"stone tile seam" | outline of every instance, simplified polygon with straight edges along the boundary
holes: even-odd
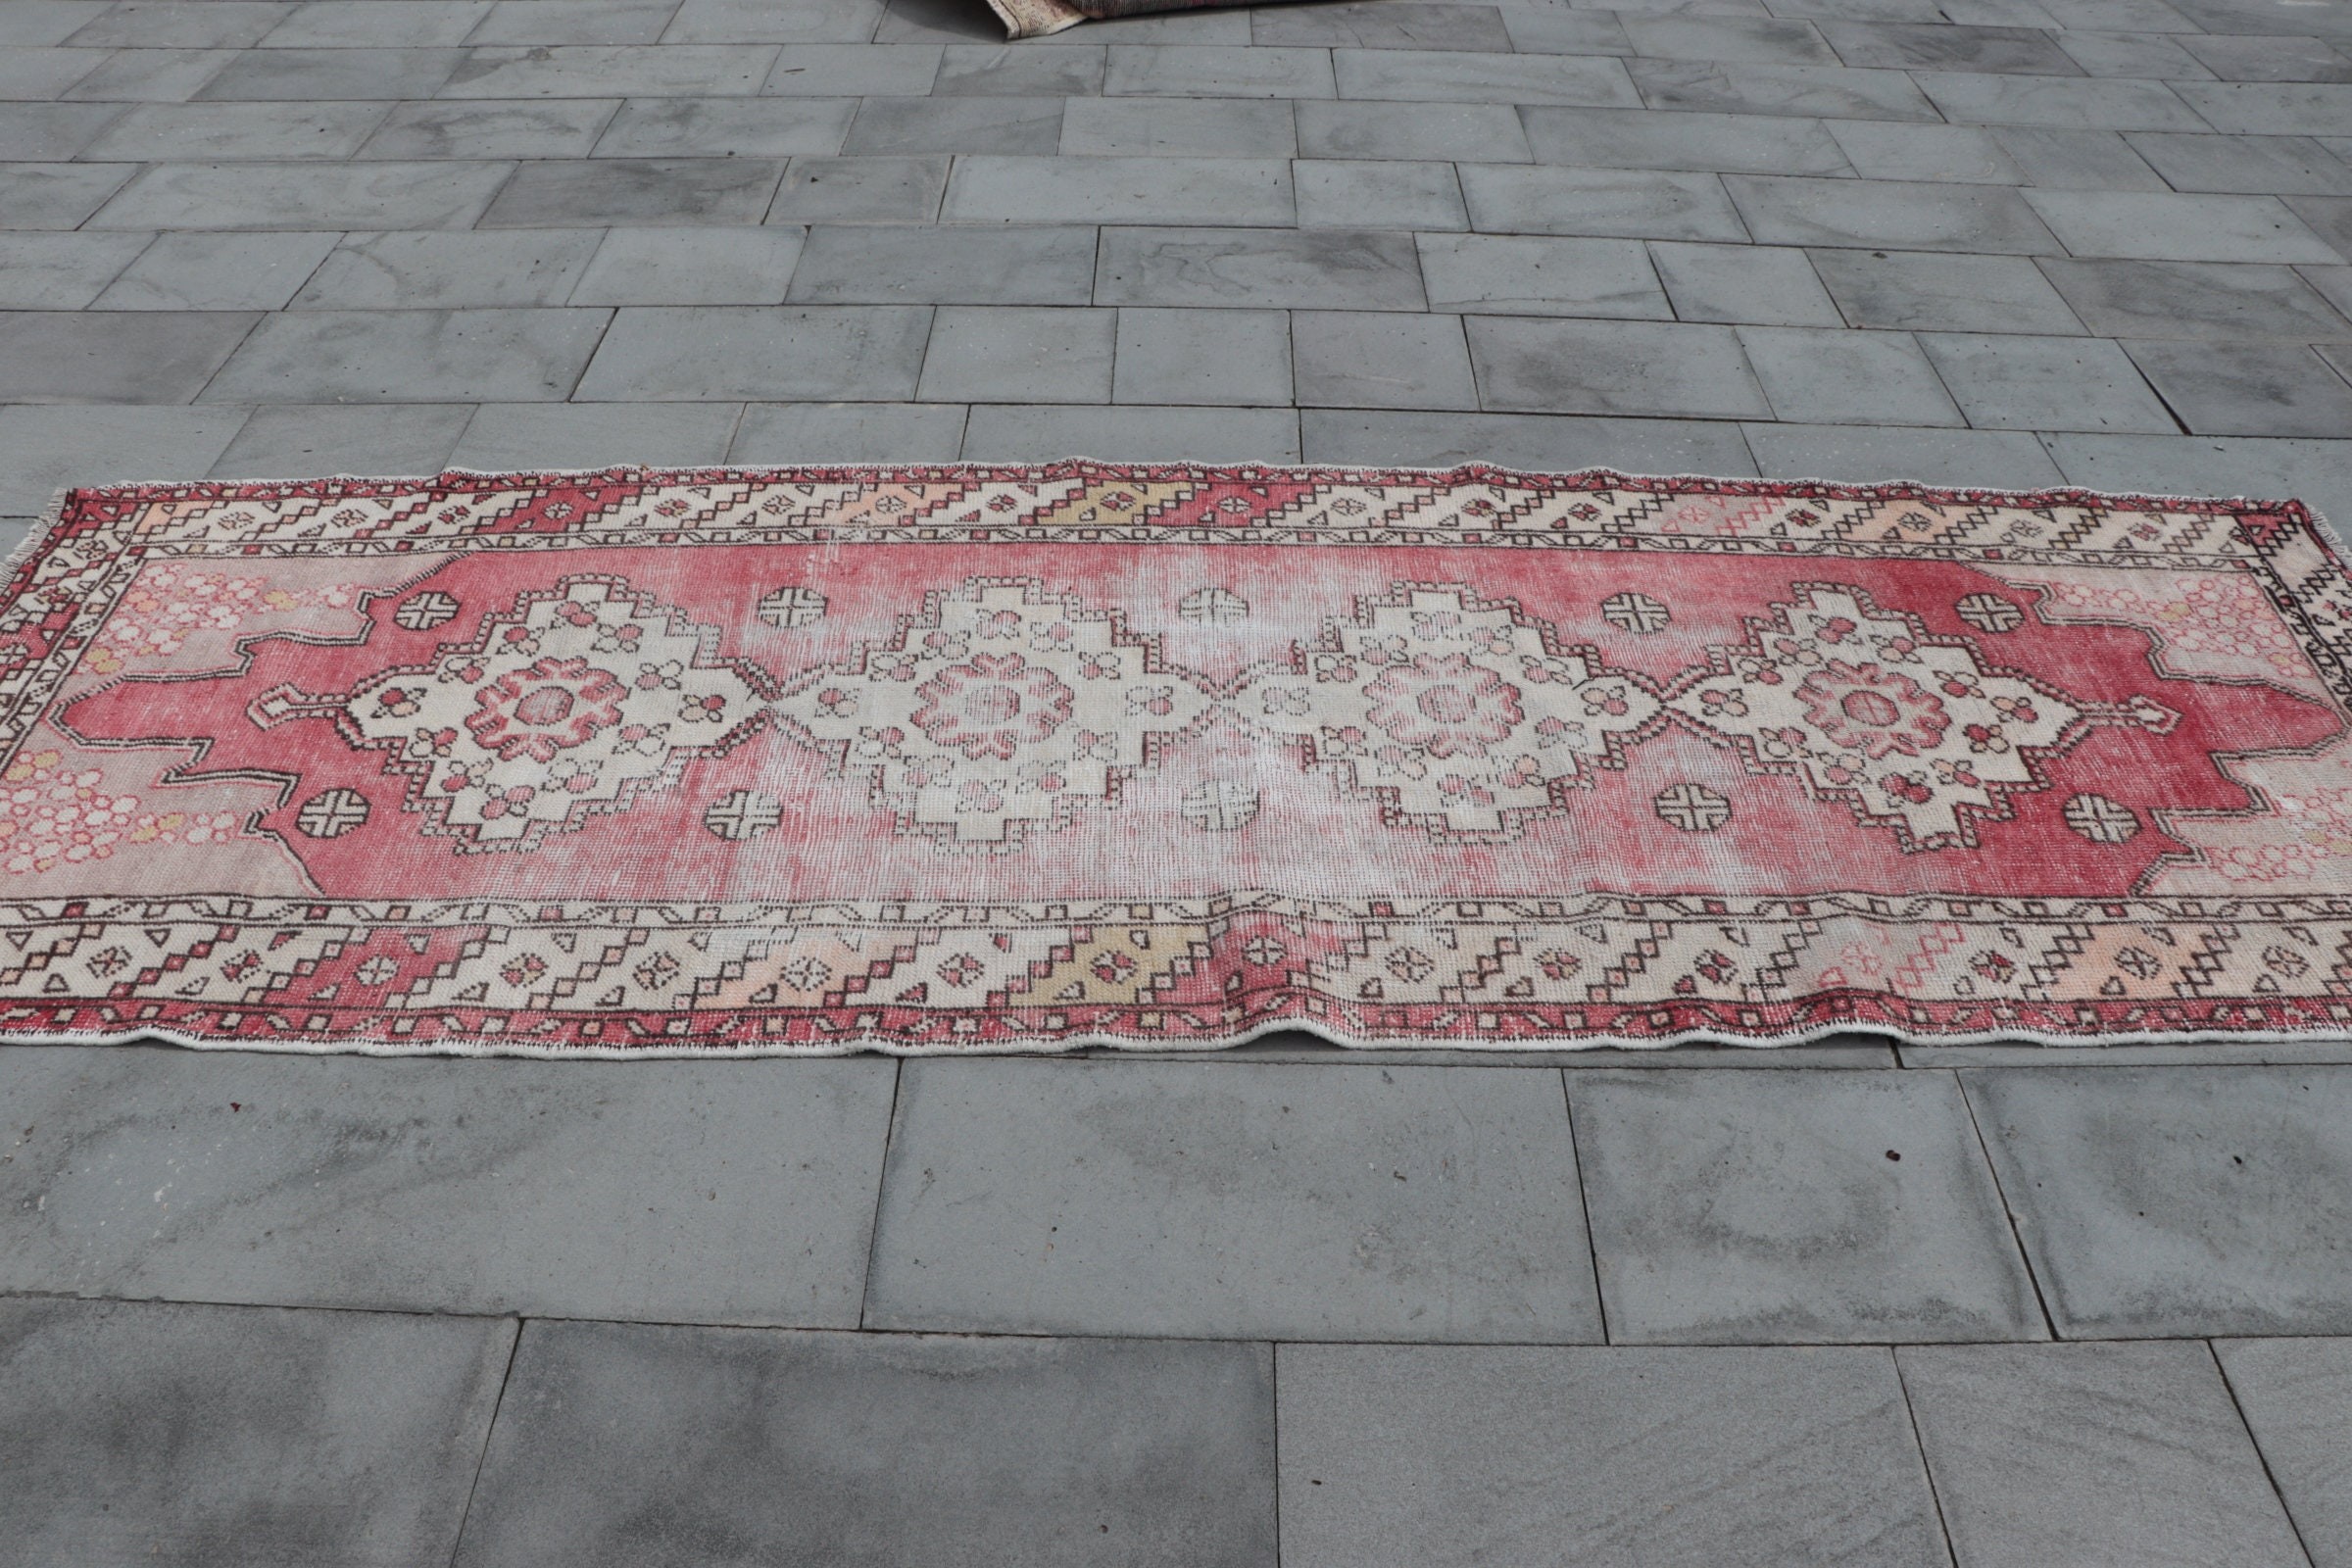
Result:
[[[1901,1358],[1890,1346],[1888,1356],[1904,1405],[1906,1418],[1912,1437],[1921,1474],[1927,1482],[1928,1492],[1936,1512],[1939,1532],[1949,1563],[1958,1564],[1959,1557],[1934,1468],[1927,1459],[1923,1436],[1920,1430],[1916,1408],[1910,1393]]]
[[[1594,1302],[1603,1346],[1615,1343],[1610,1327],[1606,1300],[1600,1278],[1597,1243],[1592,1226],[1589,1187],[1582,1164],[1582,1141],[1576,1134],[1574,1112],[1575,1099],[1567,1069],[1560,1069],[1563,1116],[1568,1135],[1572,1165],[1579,1190],[1580,1203],[1594,1290]]]
[[[450,1563],[453,1568],[462,1552],[465,1534],[494,1435],[528,1320],[517,1319],[508,1343],[508,1350],[497,1391],[493,1397],[489,1417],[483,1424],[480,1448],[468,1479],[465,1501],[460,1508],[457,1527],[452,1534]]]
[[[865,1266],[861,1276],[857,1322],[859,1332],[868,1331],[872,1280],[878,1262],[880,1226],[889,1180],[891,1154],[896,1143],[906,1073],[904,1058],[894,1064],[891,1102],[885,1124],[883,1145],[876,1166],[874,1201],[868,1217]]]
[[[2266,1483],[2270,1487],[2308,1568],[2316,1562],[2310,1544],[2278,1481],[2270,1456],[2254,1429],[2227,1366],[2219,1355],[2211,1336],[2200,1341],[2221,1380],[2224,1391],[2255,1455]]]
[[[2031,1249],[2024,1243],[2021,1216],[2008,1199],[1998,1162],[1992,1157],[1979,1118],[1974,1097],[1969,1094],[1967,1077],[1959,1069],[1941,1069],[1949,1074],[1960,1097],[1982,1158],[1991,1178],[2021,1265],[2034,1290],[2035,1301],[2052,1344],[2068,1339],[2059,1330]]]

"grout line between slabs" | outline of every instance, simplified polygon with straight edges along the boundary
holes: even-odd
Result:
[[[2269,1457],[2253,1428],[2226,1365],[2220,1357],[2210,1336],[2200,1340],[2221,1378],[2224,1389],[2255,1453],[2263,1474],[2284,1516],[2307,1564],[2317,1562],[2309,1544],[2278,1482]]]
[[[1614,1343],[1610,1333],[1607,1309],[1598,1270],[1597,1246],[1592,1227],[1588,1188],[1582,1165],[1581,1142],[1576,1135],[1573,1112],[1573,1098],[1569,1091],[1568,1069],[1558,1069],[1561,1082],[1563,1117],[1569,1136],[1573,1167],[1575,1171],[1595,1295],[1594,1298],[1603,1347]]]
[[[1972,1097],[1968,1094],[1965,1081],[1957,1069],[1939,1069],[1949,1073],[1961,1100],[1987,1170],[1991,1177],[2021,1263],[2032,1286],[2036,1303],[2052,1344],[2064,1341],[2048,1304],[2043,1285],[2030,1250],[2024,1244],[2020,1219],[2007,1195],[1998,1164],[1991,1156]]]
[[[528,1320],[517,1317],[514,1319],[514,1330],[489,1418],[484,1427],[482,1442],[451,1545],[450,1563],[454,1566],[462,1549],[464,1538],[498,1419],[511,1379],[522,1336]]]
[[[1956,1564],[1959,1560],[1934,1468],[1928,1460],[1915,1407],[1908,1387],[1900,1356],[1895,1348],[1889,1347],[1888,1357],[1893,1368],[1922,1467],[1949,1561]]]
[[[878,1256],[879,1229],[889,1171],[889,1162],[894,1146],[906,1069],[906,1060],[900,1057],[894,1067],[891,1102],[885,1127],[885,1139],[877,1168],[875,1200],[869,1219],[867,1255],[860,1281],[860,1292],[857,1315],[857,1331],[868,1332],[867,1312],[873,1276]]]

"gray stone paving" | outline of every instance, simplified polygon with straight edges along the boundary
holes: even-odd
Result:
[[[2352,1046],[2046,1050],[1837,1041],[1788,1051],[1348,1057],[1293,1038],[1208,1060],[463,1063],[126,1051],[0,1051],[0,1565],[883,1562],[2352,1564]],[[0,0],[0,517],[11,540],[63,483],[510,467],[1062,457],[1453,464],[2284,495],[2352,518],[2352,0],[1377,0],[1137,18],[1007,47],[978,0]]]

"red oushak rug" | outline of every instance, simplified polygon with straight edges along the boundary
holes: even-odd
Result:
[[[1577,474],[1064,465],[610,473],[151,486],[73,492],[19,564],[0,614],[0,1039],[164,1039],[233,1048],[587,1054],[1199,1048],[1300,1026],[1342,1042],[1484,1047],[1791,1041],[1856,1028],[1921,1041],[2272,1039],[2352,1028],[2352,586],[2301,505]]]

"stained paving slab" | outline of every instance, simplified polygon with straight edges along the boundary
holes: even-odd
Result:
[[[2352,1428],[2352,1154],[2341,1075],[2352,1047],[1901,1048],[1858,1038],[1777,1052],[1349,1057],[1298,1038],[1205,1062],[467,1064],[84,1050],[0,1053],[0,1562],[1038,1561],[2143,1562],[2352,1563],[2341,1435]],[[66,483],[365,470],[1092,457],[1568,467],[2299,497],[2352,517],[2352,19],[2338,0],[1624,0],[1620,6],[1379,0],[1135,18],[1008,47],[979,0],[18,0],[0,9],[0,544]]]

